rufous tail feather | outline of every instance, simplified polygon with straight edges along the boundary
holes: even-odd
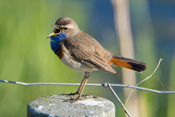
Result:
[[[139,72],[145,71],[146,69],[147,64],[142,62],[137,61],[129,58],[122,57],[117,55],[113,55],[113,59],[112,57],[111,61],[114,65],[118,65],[118,66],[126,68]]]

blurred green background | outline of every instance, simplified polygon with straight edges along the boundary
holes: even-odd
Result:
[[[54,30],[48,25],[54,24],[57,19],[61,17],[66,16],[73,18],[78,24],[81,29],[94,37],[108,50],[114,53],[120,53],[118,34],[115,34],[113,9],[110,1],[104,0],[92,0],[88,1],[82,0],[73,0],[75,1],[66,0],[0,0],[0,79],[25,82],[59,82],[74,83],[81,82],[84,73],[82,73],[72,70],[64,65],[52,51],[50,47],[50,40],[45,38]],[[159,68],[152,78],[140,85],[140,86],[160,90],[175,90],[175,19],[175,1],[171,0],[132,0],[130,3],[130,8],[132,29],[134,40],[135,53],[136,59],[147,63],[148,67],[147,71],[141,74],[137,74],[137,78],[138,82],[150,75],[156,66],[160,57],[164,59]],[[56,94],[75,92],[78,87],[74,86],[23,86],[10,84],[0,83],[0,117],[22,117],[26,116],[27,104],[34,99],[38,97]],[[171,117],[175,115],[174,106],[175,108],[175,94],[158,94],[142,91],[138,91],[140,106],[140,110],[142,117]],[[115,83],[122,83],[121,69],[119,67],[115,67],[117,74],[112,74],[104,72],[92,72],[88,83],[102,83],[106,82]],[[116,115],[120,117],[124,116],[123,110],[118,102],[111,93],[109,89],[101,87],[86,87],[84,93],[87,94],[100,96],[108,99],[114,102],[116,107]],[[123,102],[123,88],[114,88],[117,93]]]

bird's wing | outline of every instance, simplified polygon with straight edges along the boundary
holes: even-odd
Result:
[[[87,65],[93,68],[94,68],[105,71],[114,72],[115,72],[111,66],[102,58],[100,56],[98,53],[89,51],[86,49],[82,49],[84,48],[80,49],[74,48],[73,50],[72,48],[71,54],[74,58],[74,59]]]
[[[83,42],[80,41],[80,39],[78,43],[77,41],[79,40],[73,41],[72,40],[74,39],[66,39],[64,42],[64,46],[68,49],[71,56],[77,61],[85,64],[93,68],[100,69],[98,70],[106,71],[110,72],[115,73],[115,71],[103,58],[99,53],[99,52],[95,51],[97,50],[95,49],[98,44],[97,42],[96,45],[91,43],[90,45],[88,42],[89,41]],[[99,46],[101,46],[100,44]]]

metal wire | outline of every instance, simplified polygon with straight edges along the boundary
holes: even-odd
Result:
[[[117,99],[123,108],[125,113],[129,116],[127,117],[130,117],[130,115],[126,108],[118,96],[115,92],[112,87],[120,87],[131,88],[141,90],[147,91],[155,93],[164,94],[175,94],[175,91],[162,91],[151,89],[140,87],[128,85],[118,84],[111,84],[107,82],[106,83],[100,84],[87,83],[86,86],[96,86],[109,87],[111,91]],[[78,86],[81,84],[79,83],[27,83],[14,81],[4,80],[0,80],[0,82],[4,83],[8,83],[22,85],[26,86],[39,85],[55,85],[70,86]]]
[[[81,84],[79,83],[27,83],[14,81],[4,80],[0,80],[0,82],[6,83],[10,83],[15,84],[27,86],[38,85],[57,85],[72,86],[78,86]],[[131,88],[141,90],[147,91],[155,93],[164,94],[175,94],[175,91],[162,91],[151,89],[140,87],[133,86],[129,85],[117,84],[110,84],[110,86],[115,87],[120,87]],[[108,83],[98,84],[91,83],[87,83],[86,86],[99,86],[108,87]]]

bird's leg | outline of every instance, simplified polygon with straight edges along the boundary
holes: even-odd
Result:
[[[75,93],[65,94],[62,95],[68,95],[72,96],[80,94],[80,91],[83,85],[86,78],[85,79],[85,75],[83,79],[84,80],[82,80],[80,85],[78,89]]]
[[[70,95],[75,95],[80,94],[80,91],[84,83],[86,78],[85,79],[85,75],[84,77],[77,91],[78,92],[67,94]]]
[[[78,100],[82,97],[82,94],[88,79],[90,75],[90,73],[89,72],[85,72],[85,75],[83,79],[79,88],[77,92],[79,95],[77,98],[72,100],[71,102],[74,102]]]

